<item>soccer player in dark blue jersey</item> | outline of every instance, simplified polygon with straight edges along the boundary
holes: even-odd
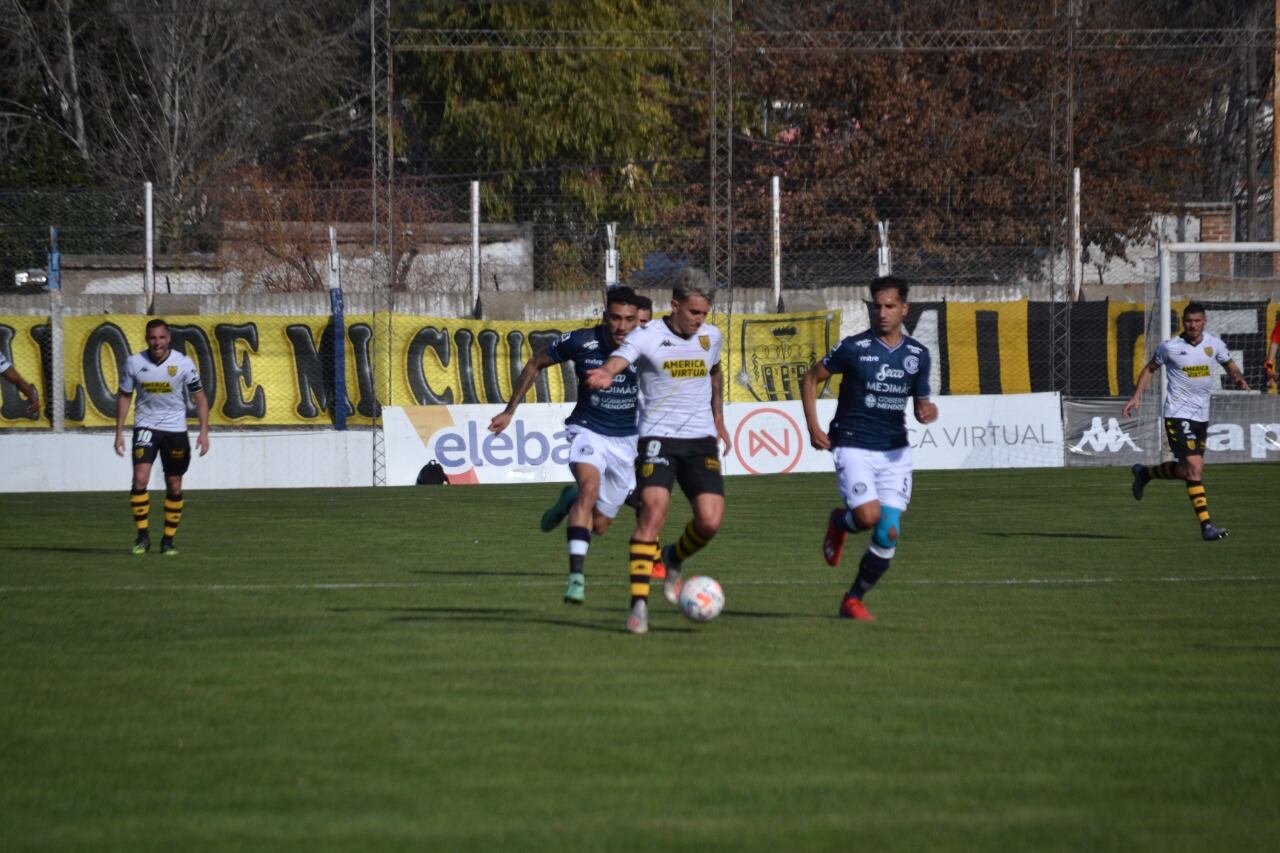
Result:
[[[874,622],[862,600],[888,569],[902,531],[901,518],[909,505],[912,482],[912,464],[905,419],[908,398],[914,398],[914,415],[921,424],[933,423],[938,414],[936,405],[929,401],[930,353],[924,345],[904,333],[902,327],[908,312],[908,285],[903,279],[885,276],[871,282],[870,330],[846,338],[807,372],[802,382],[802,400],[812,447],[833,452],[839,488],[844,504],[831,512],[823,547],[824,560],[831,566],[838,566],[848,532],[873,531],[852,586],[842,599],[840,617]],[[843,374],[835,415],[825,432],[817,419],[817,387],[835,374]]]
[[[628,287],[615,287],[608,292],[603,322],[597,326],[568,333],[524,364],[505,410],[492,419],[488,430],[501,434],[541,371],[554,364],[572,361],[578,378],[577,404],[565,422],[570,443],[570,468],[576,484],[577,495],[568,510],[567,540],[570,568],[564,596],[565,603],[580,604],[585,600],[585,560],[592,534],[603,534],[635,485],[635,459],[637,451],[637,414],[638,384],[634,368],[618,373],[609,389],[595,391],[584,384],[588,371],[603,365],[636,325],[638,296]]]

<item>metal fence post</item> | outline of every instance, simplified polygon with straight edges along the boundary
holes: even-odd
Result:
[[[50,245],[47,270],[47,284],[50,295],[50,338],[51,344],[50,387],[47,391],[50,407],[50,416],[53,432],[60,433],[65,432],[65,398],[63,317],[64,299],[61,287],[61,261],[57,226],[50,226]]]

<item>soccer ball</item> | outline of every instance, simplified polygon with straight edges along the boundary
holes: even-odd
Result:
[[[722,612],[725,602],[724,592],[716,580],[707,576],[696,576],[684,581],[679,598],[679,607],[686,617],[695,622],[706,622],[715,618]]]

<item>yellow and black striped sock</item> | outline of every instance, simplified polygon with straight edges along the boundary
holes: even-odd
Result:
[[[643,542],[634,539],[630,540],[630,558],[629,563],[631,603],[642,600],[647,602],[650,590],[650,582],[653,564],[659,554],[656,543]]]
[[[139,535],[148,533],[149,523],[150,496],[146,489],[139,490],[131,490],[130,503],[136,530]]]
[[[1149,479],[1178,479],[1177,474],[1177,462],[1173,461],[1167,461],[1159,465],[1153,466],[1148,466],[1146,470]]]
[[[180,523],[184,504],[182,492],[175,494],[167,494],[164,504],[164,539],[172,540]]]
[[[674,547],[673,554],[678,563],[682,563],[701,550],[709,543],[711,537],[705,537],[697,531],[694,521],[691,520],[687,525],[679,540]]]
[[[1210,523],[1210,515],[1207,507],[1208,503],[1203,482],[1187,480],[1186,484],[1187,492],[1199,522],[1203,526]]]

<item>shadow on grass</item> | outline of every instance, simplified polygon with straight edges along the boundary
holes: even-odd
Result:
[[[458,577],[477,576],[541,577],[546,577],[550,579],[557,579],[546,571],[507,571],[499,570],[495,571],[473,570],[435,570],[421,569],[419,570],[411,570],[410,574],[437,576],[454,576]]]
[[[30,546],[0,546],[0,552],[28,552],[118,555],[129,557],[137,556],[131,554],[127,548],[113,548],[61,545],[54,546],[50,545],[32,545]]]
[[[404,607],[400,608],[327,608],[330,613],[379,613],[398,614],[391,617],[389,621],[405,623],[422,622],[462,622],[543,625],[624,635],[621,610],[616,618],[606,622],[585,622],[559,618],[538,616],[518,609],[483,607],[474,608],[456,607]],[[669,627],[650,625],[650,633],[692,633],[692,627]]]
[[[984,531],[983,535],[991,537],[1004,538],[1033,538],[1056,539],[1098,540],[1133,540],[1140,537],[1107,534],[1076,532],[1019,532],[997,531]]]

